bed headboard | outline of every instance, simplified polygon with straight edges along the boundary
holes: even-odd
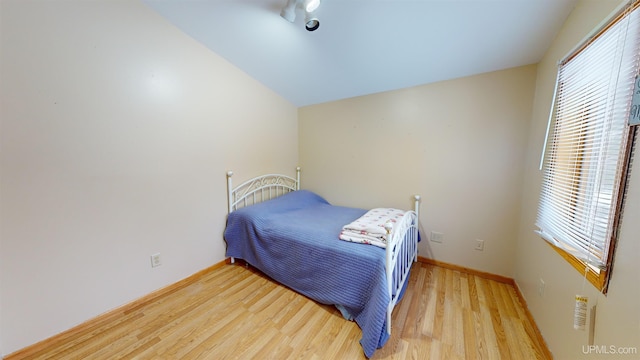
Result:
[[[292,191],[300,190],[300,174],[301,168],[297,166],[295,179],[286,175],[276,174],[268,174],[259,176],[248,180],[234,188],[232,181],[233,172],[228,170],[227,174],[228,206],[228,214],[240,208],[251,205],[277,197]]]

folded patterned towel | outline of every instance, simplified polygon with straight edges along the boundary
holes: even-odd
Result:
[[[405,212],[401,210],[390,208],[376,208],[369,211],[359,218],[343,227],[339,237],[342,240],[373,245],[386,249],[387,235],[384,225],[389,222],[394,223],[401,219]]]

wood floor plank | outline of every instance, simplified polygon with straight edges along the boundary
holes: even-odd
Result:
[[[129,344],[137,341],[137,331],[131,332],[131,325],[135,323],[137,319],[143,319],[143,317],[133,317],[130,321],[121,323],[98,336],[87,339],[81,343],[53,356],[44,358],[66,359],[71,357],[81,359],[93,356],[97,359],[103,358],[101,354],[109,351],[114,352],[118,350],[117,346],[125,346],[122,344]]]
[[[431,338],[425,338],[421,341],[409,341],[409,347],[408,352],[407,350],[408,355],[407,359],[416,360],[429,359],[431,352]]]
[[[461,298],[462,306],[465,309],[472,309],[471,300],[472,302],[472,296],[471,298],[469,283],[467,274],[461,274],[460,279],[460,294]]]
[[[455,304],[454,315],[454,338],[455,340],[453,344],[455,353],[463,358],[465,357],[465,341],[463,311],[463,307],[459,304]]]
[[[441,340],[443,335],[443,325],[445,314],[446,285],[446,270],[442,269],[438,269],[437,273],[438,279],[436,285],[435,291],[433,295],[437,297],[435,307],[433,330],[433,334],[432,336],[436,339]]]
[[[100,337],[101,334],[118,332],[117,328],[124,328],[129,329],[132,324],[140,320],[145,314],[138,312],[134,314],[125,315],[110,323],[104,324],[99,327],[91,329],[61,344],[54,349],[45,349],[33,355],[32,359],[64,359],[72,357],[74,356],[70,355],[77,351],[82,351],[86,348],[92,346],[91,344],[96,342],[96,338]]]
[[[500,358],[505,359],[511,359],[509,346],[507,342],[507,336],[506,336],[502,318],[501,318],[499,310],[495,308],[490,308],[489,311],[494,333],[500,354]]]
[[[354,322],[349,322],[345,323],[343,322],[338,333],[332,341],[329,347],[325,348],[323,354],[323,358],[328,359],[338,359],[343,356],[342,349],[351,347],[351,342],[355,339],[358,334],[357,331],[358,331],[357,326]]]
[[[500,346],[498,344],[498,339],[492,318],[491,310],[486,304],[479,306],[480,318],[480,322],[485,341],[487,346],[486,347],[488,355],[488,359],[502,359],[500,350]],[[484,295],[482,291],[478,291],[479,299],[483,299],[480,301],[484,301]]]
[[[322,353],[324,349],[331,347],[333,342],[337,337],[339,335],[340,331],[345,323],[344,319],[337,309],[335,312],[332,312],[331,316],[326,320],[321,328],[317,330],[317,334],[322,334],[322,336],[313,336],[312,338],[311,345],[314,349],[314,353]]]
[[[516,307],[514,301],[516,297],[514,293],[509,292],[509,288],[513,289],[513,287],[506,284],[499,284],[498,288],[500,293],[500,296],[505,307],[506,312],[507,316],[520,318],[520,317],[515,307]]]
[[[226,309],[222,307],[213,307],[210,311],[198,314],[199,316],[194,317],[190,326],[179,326],[175,328],[168,329],[158,334],[165,346],[159,346],[155,348],[155,353],[170,358],[180,358],[186,353],[190,351],[232,321],[235,321],[246,310],[242,308]]]
[[[289,337],[278,331],[272,340],[263,347],[259,352],[259,356],[255,356],[258,358],[268,360],[273,360],[290,359],[293,352],[293,348],[289,345],[291,340]]]
[[[473,318],[474,324],[474,333],[476,336],[476,340],[475,344],[478,356],[478,359],[490,359],[488,347],[489,347],[489,341],[486,336],[490,335],[486,334],[484,328],[483,328],[481,319],[482,315],[479,311],[477,312],[472,311]],[[497,348],[496,344],[493,348]],[[493,340],[495,341],[495,337]]]
[[[461,312],[463,325],[462,335],[463,333],[463,340],[465,358],[470,360],[474,360],[482,357],[477,346],[476,322],[475,317],[473,312],[468,308],[462,307]]]
[[[410,278],[417,280],[410,283],[405,292],[404,296],[399,304],[399,311],[394,310],[394,316],[392,320],[392,333],[395,331],[401,331],[403,337],[413,338],[419,332],[420,318],[414,315],[421,313],[420,308],[425,304],[420,295],[423,293],[423,287],[425,283],[426,273],[421,267],[414,267],[413,272],[417,272],[416,276]]]
[[[188,285],[176,288],[156,300],[137,304],[109,320],[63,337],[61,341],[38,347],[31,353],[24,351],[8,356],[5,360],[28,359],[203,359],[293,359],[366,359],[359,343],[362,333],[357,324],[344,319],[335,307],[317,303],[275,282],[253,268],[236,264],[215,268]],[[371,359],[497,359],[547,359],[548,352],[513,286],[471,273],[424,263],[415,263],[404,297],[393,311],[392,334],[386,345],[375,353]]]
[[[330,316],[334,315],[323,306],[316,306],[311,314],[304,319],[302,328],[301,327],[291,335],[292,340],[290,345],[295,349],[304,351],[311,355],[308,351],[308,348],[311,341],[319,331]],[[309,356],[305,356],[302,358],[306,358]]]
[[[437,288],[434,282],[430,282],[429,286],[426,289],[425,293],[421,295],[426,298],[427,303],[424,311],[421,315],[422,321],[422,325],[421,334],[426,337],[431,338],[435,336],[434,332],[436,315],[437,295]],[[430,273],[433,275],[433,272]]]
[[[471,308],[474,312],[478,312],[480,311],[481,301],[478,294],[477,287],[475,280],[476,276],[472,275],[468,275],[467,279],[467,283],[469,288],[469,299]]]

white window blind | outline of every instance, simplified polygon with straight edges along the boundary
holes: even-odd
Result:
[[[547,139],[548,148],[544,161],[542,186],[536,224],[539,233],[543,238],[597,269],[606,269],[611,241],[615,236],[622,181],[626,174],[629,133],[627,122],[632,94],[640,56],[640,17],[639,0],[631,5],[584,46],[560,62],[551,137]]]

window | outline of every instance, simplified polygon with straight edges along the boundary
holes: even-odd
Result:
[[[559,63],[558,77],[550,125],[551,134],[548,138],[543,170],[543,179],[536,224],[538,233],[601,291],[606,292],[622,205],[633,133],[627,122],[640,55],[640,0],[635,0],[601,30]]]

